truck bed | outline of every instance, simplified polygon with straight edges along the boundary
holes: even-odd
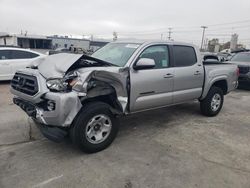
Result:
[[[227,92],[234,90],[237,84],[237,81],[234,80],[238,80],[238,69],[237,65],[229,63],[218,63],[214,62],[216,63],[211,63],[207,64],[205,63],[203,64],[205,76],[203,92],[201,99],[203,99],[207,94],[209,90],[209,89],[214,82],[218,80],[225,80],[227,83]]]

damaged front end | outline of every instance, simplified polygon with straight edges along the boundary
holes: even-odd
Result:
[[[113,113],[120,114],[126,113],[128,101],[128,68],[123,68],[115,66],[109,63],[86,55],[66,54],[57,54],[48,57],[35,63],[28,68],[18,71],[15,75],[11,83],[11,92],[15,95],[14,99],[14,103],[21,107],[27,114],[40,123],[44,125],[59,127],[69,127],[80,110],[87,103],[91,101],[100,100],[109,104]]]
[[[107,102],[113,109],[117,113],[125,113],[128,101],[127,85],[128,73],[127,69],[118,68],[114,68],[109,70],[110,71],[100,69],[98,70],[89,70],[86,72],[81,72],[82,70],[77,71],[78,77],[74,80],[74,84],[72,88],[81,98],[82,103],[97,98],[101,100],[106,98]]]

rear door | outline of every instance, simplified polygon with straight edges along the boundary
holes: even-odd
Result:
[[[201,96],[204,78],[204,71],[203,66],[201,62],[199,62],[195,48],[191,46],[179,45],[173,45],[173,52],[175,71],[174,83],[173,102],[175,103],[179,103],[199,98]]]
[[[173,68],[171,68],[170,63],[169,47],[166,45],[153,45],[145,48],[140,54],[137,59],[137,62],[141,58],[149,58],[154,60],[156,64],[155,68],[150,69],[140,70],[134,70],[131,66],[130,73],[130,81],[131,85],[130,98],[130,111],[133,112],[164,106],[172,104],[173,78]]]
[[[10,54],[10,50],[0,50],[0,80],[10,80],[12,78],[12,74],[10,62],[11,59]]]

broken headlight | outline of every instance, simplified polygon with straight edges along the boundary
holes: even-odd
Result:
[[[66,91],[68,88],[68,83],[63,79],[48,79],[46,83],[47,86],[50,90],[55,91]]]
[[[75,83],[76,78],[78,77],[77,73],[74,72],[72,73],[67,74],[64,78],[52,78],[47,80],[46,83],[47,86],[50,90],[55,91],[68,91],[72,89],[73,83]]]

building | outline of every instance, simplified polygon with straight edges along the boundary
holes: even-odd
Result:
[[[21,34],[13,35],[6,34],[4,35],[0,35],[0,45],[18,46],[22,48],[39,49],[51,49],[52,45],[52,40],[47,38],[46,36],[32,35]]]
[[[108,43],[110,43],[108,41],[98,40],[92,40],[75,38],[71,38],[67,36],[60,36],[56,35],[50,36],[35,35],[21,34],[17,34],[11,35],[7,33],[3,32],[0,32],[0,46],[14,46],[23,48],[27,48],[31,49],[44,53],[52,49],[56,49],[60,48],[64,49],[68,49],[71,47],[81,49],[84,51],[91,51],[93,52],[102,47]]]
[[[95,51],[109,43],[110,42],[105,41],[101,41],[93,40],[94,41],[90,41],[90,45],[89,50],[91,50],[92,52],[96,52]]]
[[[218,51],[219,41],[219,39],[215,38],[213,39],[208,41],[208,50],[209,52],[213,52]]]
[[[232,50],[236,50],[237,48],[238,39],[238,35],[236,33],[231,36],[230,49]]]
[[[8,33],[4,32],[0,32],[0,45],[9,45],[6,43],[9,43],[9,37],[10,35]]]
[[[51,40],[52,40],[52,47],[53,49],[62,48],[67,48],[67,49],[71,46],[75,47],[76,48],[81,48],[85,50],[88,50],[90,46],[90,41],[86,39],[70,38],[67,36],[62,36],[54,35],[52,36],[46,37]]]

